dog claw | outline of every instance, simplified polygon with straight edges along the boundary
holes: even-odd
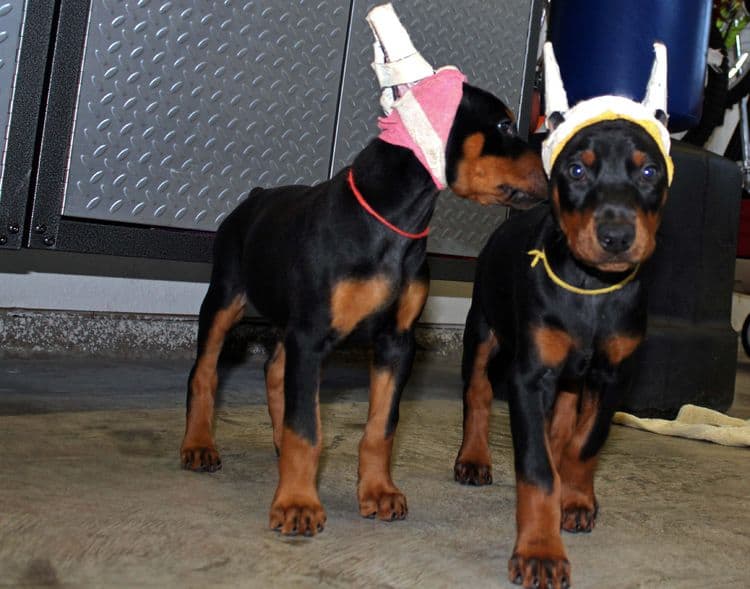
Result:
[[[222,468],[222,462],[219,454],[214,447],[189,447],[181,449],[181,462],[183,469],[190,470],[197,472],[216,472]]]
[[[584,506],[569,506],[563,508],[562,513],[561,528],[565,531],[571,533],[591,533],[595,525],[596,509],[590,509]]]
[[[301,504],[280,504],[272,505],[270,516],[269,526],[272,530],[277,531],[284,535],[296,535],[313,536],[324,530],[326,519],[325,511],[319,503]]]
[[[515,552],[509,563],[509,578],[515,585],[521,585],[526,589],[562,589],[569,588],[569,574],[570,566],[566,558],[526,558]]]
[[[489,485],[493,482],[490,465],[468,462],[457,462],[454,467],[454,479],[461,484],[473,486],[478,486]]]
[[[396,489],[392,491],[384,492],[363,493],[359,500],[361,516],[370,519],[378,518],[383,521],[393,521],[405,519],[408,513],[406,498],[401,492]]]

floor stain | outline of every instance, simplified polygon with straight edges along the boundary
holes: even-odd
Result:
[[[48,559],[34,559],[28,565],[18,582],[19,586],[34,586],[51,587],[62,586],[57,575],[56,569]]]

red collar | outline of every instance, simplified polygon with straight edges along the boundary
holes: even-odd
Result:
[[[396,233],[404,237],[411,239],[420,239],[425,237],[430,233],[430,228],[428,227],[420,233],[413,233],[407,232],[393,225],[373,209],[365,199],[354,183],[353,171],[350,167],[347,177],[348,184],[360,205],[372,216],[382,224]]]

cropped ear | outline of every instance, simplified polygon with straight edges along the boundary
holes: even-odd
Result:
[[[661,109],[657,109],[655,112],[655,117],[662,125],[666,127],[668,123],[668,116],[666,112]]]
[[[650,111],[655,113],[656,118],[666,126],[666,122],[661,119],[666,119],[667,105],[667,84],[668,80],[667,69],[667,51],[666,47],[663,43],[657,42],[653,44],[654,54],[654,59],[651,72],[642,104]],[[658,116],[661,111],[662,117]]]
[[[395,101],[406,92],[411,85],[434,74],[434,69],[414,47],[407,31],[403,26],[391,4],[387,3],[373,8],[367,14],[366,19],[376,40],[373,46],[374,58],[372,65],[382,91],[380,103],[386,115],[390,114]]]
[[[545,123],[547,128],[550,132],[553,131],[563,123],[565,119],[562,113],[556,111],[549,114],[546,118]]]
[[[561,120],[563,116],[569,109],[567,95],[562,80],[559,66],[556,60],[552,44],[550,42],[546,42],[543,49],[544,55],[545,110],[548,122],[555,117],[553,116],[558,114]],[[555,127],[560,124],[559,122],[554,124]],[[548,123],[548,128],[552,129]]]

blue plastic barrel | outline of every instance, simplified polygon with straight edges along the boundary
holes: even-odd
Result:
[[[640,101],[643,97],[653,61],[653,42],[659,40],[666,45],[668,53],[668,106],[671,131],[685,130],[697,124],[701,115],[709,32],[711,24],[711,0],[553,0],[548,35],[553,44],[571,107],[580,100],[607,94],[616,94]]]

